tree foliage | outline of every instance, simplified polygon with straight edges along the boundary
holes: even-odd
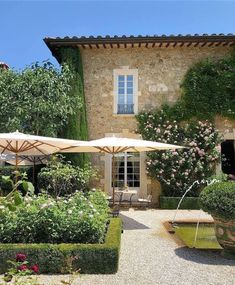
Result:
[[[7,70],[0,70],[0,131],[3,132],[15,131],[17,129],[24,132],[34,134],[52,136],[56,136],[59,130],[65,126],[68,121],[68,117],[76,112],[80,108],[81,104],[80,98],[71,92],[71,81],[74,77],[74,75],[66,64],[63,65],[61,70],[56,69],[50,62],[46,61],[41,65],[37,62],[19,72],[11,69]]]

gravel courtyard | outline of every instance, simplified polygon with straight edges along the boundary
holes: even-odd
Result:
[[[161,222],[173,219],[174,211],[164,210],[148,210],[144,211],[129,209],[131,210],[121,212],[121,217],[124,223],[124,231],[122,237],[120,263],[118,273],[114,275],[81,275],[74,284],[101,285],[133,285],[176,285],[235,285],[235,261],[227,260],[220,256],[218,252],[188,249],[179,244],[177,244],[166,230]],[[181,210],[177,216],[177,220],[182,219],[194,219],[198,217],[200,211],[193,211]],[[40,281],[46,284],[59,284],[59,280],[66,279],[65,276],[44,276],[40,276]],[[211,219],[209,215],[202,213],[201,218]]]

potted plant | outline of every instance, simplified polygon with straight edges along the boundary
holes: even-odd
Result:
[[[220,182],[218,183],[212,184],[204,188],[200,195],[199,200],[200,205],[202,209],[212,215],[214,220],[215,226],[215,231],[217,239],[219,243],[224,249],[223,254],[227,256],[231,256],[235,259],[235,182]]]

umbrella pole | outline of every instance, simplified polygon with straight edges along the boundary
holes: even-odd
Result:
[[[33,186],[35,183],[35,158],[34,156],[33,163],[33,178],[32,176],[33,180]]]
[[[16,172],[15,177],[15,183],[19,182],[18,181],[18,153],[16,153],[15,156],[15,174]]]
[[[113,153],[112,156],[112,178],[113,192],[113,207],[115,202],[114,200],[115,192],[115,180],[114,182],[115,178],[115,158]]]

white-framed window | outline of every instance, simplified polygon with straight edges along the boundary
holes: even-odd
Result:
[[[132,115],[137,114],[138,110],[138,70],[136,69],[130,69],[126,68],[124,69],[115,69],[114,72],[114,114],[125,115]]]
[[[140,187],[140,154],[135,152],[128,152],[126,153],[120,153],[115,155],[115,165],[114,169],[115,173],[114,178],[115,176],[114,184],[116,188],[122,188],[124,187],[135,188],[135,189]],[[113,185],[113,181],[111,184]]]

